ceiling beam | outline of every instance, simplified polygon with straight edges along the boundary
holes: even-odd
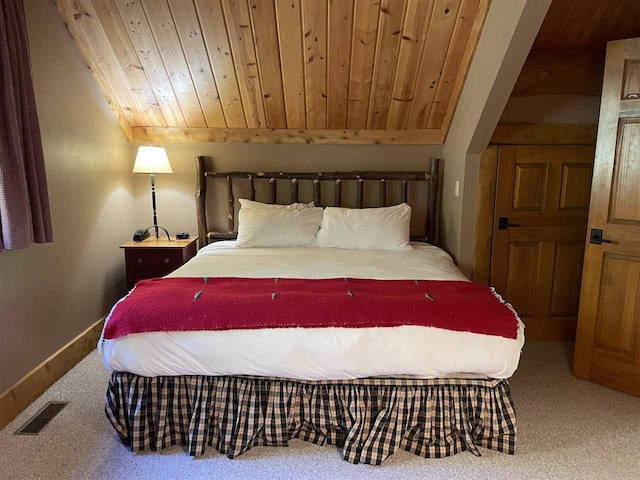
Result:
[[[222,143],[271,143],[294,144],[441,144],[441,129],[387,130],[335,130],[313,129],[268,129],[246,128],[202,128],[168,127],[132,127],[133,141],[145,143],[182,142]]]
[[[597,130],[597,126],[588,124],[522,124],[506,125],[498,125],[491,139],[491,144],[510,145],[553,145],[557,144],[562,145],[572,144],[581,145],[592,145],[596,143]]]

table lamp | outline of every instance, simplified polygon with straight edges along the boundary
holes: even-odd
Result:
[[[146,228],[148,230],[154,227],[156,238],[159,238],[159,230],[162,229],[170,240],[170,235],[166,229],[158,225],[157,218],[155,188],[155,174],[162,173],[172,173],[172,171],[165,148],[156,146],[139,146],[136,157],[133,169],[133,173],[150,173],[151,183],[153,217],[153,226]]]

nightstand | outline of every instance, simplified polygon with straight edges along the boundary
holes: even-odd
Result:
[[[138,280],[165,276],[184,264],[196,254],[196,248],[197,238],[182,240],[170,240],[159,238],[150,238],[140,242],[128,242],[119,246],[125,250],[126,273],[128,290],[132,288]]]

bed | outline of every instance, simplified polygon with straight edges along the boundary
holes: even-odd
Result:
[[[488,326],[451,328],[410,323],[407,311],[391,303],[389,316],[404,320],[384,327],[365,324],[371,313],[361,313],[365,323],[351,324],[366,306],[374,305],[383,294],[396,288],[402,299],[416,293],[426,309],[445,304],[448,287],[487,294],[466,280],[446,253],[428,242],[437,243],[437,206],[438,162],[433,161],[429,172],[286,174],[206,171],[204,157],[197,157],[197,210],[201,247],[196,257],[161,281],[140,284],[112,310],[127,320],[146,310],[162,310],[164,318],[138,319],[139,329],[114,336],[116,320],[108,319],[100,346],[106,367],[112,371],[107,391],[106,414],[124,444],[133,451],[158,450],[174,444],[186,445],[190,455],[202,455],[209,446],[233,459],[255,446],[286,446],[292,438],[339,446],[343,459],[352,463],[379,464],[400,448],[423,457],[442,457],[465,451],[480,455],[479,446],[511,454],[515,453],[516,429],[515,413],[507,380],[517,367],[524,338],[523,326],[513,311],[495,295],[493,307],[509,311],[515,322],[512,336],[489,334]],[[377,183],[381,205],[386,205],[391,182],[398,182],[400,200],[407,202],[412,182],[427,186],[424,231],[401,251],[312,247],[238,248],[233,178],[246,181],[249,199],[255,200],[257,180],[267,184],[270,203],[276,203],[278,185],[290,181],[290,202],[298,202],[299,182],[310,181],[315,204],[322,205],[320,182],[331,182],[334,187],[333,203],[339,205],[347,182],[354,182],[357,206],[363,208],[365,183]],[[232,304],[231,313],[239,312],[238,303],[250,304],[262,288],[267,295],[256,306],[260,323],[270,310],[284,304],[291,291],[301,299],[324,298],[334,290],[346,293],[338,301],[362,306],[337,323],[297,324],[288,322],[292,315],[276,309],[271,323],[206,331],[182,319],[194,304],[208,312],[224,310],[222,304],[204,304],[218,294]],[[229,222],[227,232],[210,232],[207,226],[207,182],[218,177],[226,180]],[[181,322],[182,328],[146,329],[153,320],[160,323]],[[319,304],[312,300],[301,315],[312,318]],[[144,293],[163,286],[150,303],[143,304]],[[184,306],[176,304],[182,288],[186,289]],[[450,304],[461,304],[457,289]]]

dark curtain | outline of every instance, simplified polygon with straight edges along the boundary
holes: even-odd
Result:
[[[28,42],[23,0],[0,0],[0,76],[2,87],[0,94],[0,249],[26,248],[33,243],[53,242],[53,237],[44,160],[32,81]]]

